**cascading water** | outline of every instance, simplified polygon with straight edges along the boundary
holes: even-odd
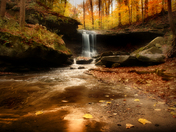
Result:
[[[96,55],[96,48],[95,50],[96,42],[96,34],[94,32],[90,32],[89,30],[89,32],[83,31],[82,36],[82,56],[87,57],[91,57],[95,55]]]

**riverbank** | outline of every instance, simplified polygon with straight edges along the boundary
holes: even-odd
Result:
[[[175,88],[176,84],[176,68],[175,70],[176,64],[176,58],[169,58],[165,63],[158,65],[143,67],[129,67],[109,68],[98,68],[89,70],[88,73],[92,75],[102,82],[113,84],[118,84],[119,82],[123,84],[130,89],[137,89],[142,92],[141,93],[145,95],[152,94],[152,98],[154,99],[159,98],[163,99],[163,101],[171,107],[176,107],[176,92]],[[152,71],[155,71],[158,70],[158,73]],[[174,118],[176,115],[173,115]]]

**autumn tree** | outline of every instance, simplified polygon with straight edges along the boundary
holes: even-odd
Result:
[[[25,29],[25,0],[21,0],[20,5],[20,25],[21,31],[24,31]]]
[[[5,15],[6,9],[6,0],[1,0],[1,4],[0,13],[0,17],[2,17],[2,19]]]

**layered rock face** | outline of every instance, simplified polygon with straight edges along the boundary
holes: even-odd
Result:
[[[107,67],[111,67],[128,66],[135,66],[146,65],[150,65],[164,63],[166,59],[168,51],[172,48],[171,45],[168,45],[166,40],[162,37],[157,37],[145,46],[140,48],[129,54],[127,53],[121,52],[120,51],[118,55],[117,52],[106,52],[102,54],[101,55],[100,57],[96,59],[96,65],[104,65]]]

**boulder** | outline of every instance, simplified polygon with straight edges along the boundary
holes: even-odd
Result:
[[[162,37],[157,37],[148,44],[147,45],[136,50],[129,55],[134,56],[135,56],[140,52],[145,50],[150,49],[151,52],[156,53],[154,52],[159,53],[157,52],[162,53],[164,52],[164,50],[163,46],[167,44],[166,40]]]
[[[165,58],[167,58],[162,54],[147,54],[139,53],[137,59],[143,62],[145,62],[151,64],[155,64],[158,63],[156,64],[163,63],[165,62]]]
[[[162,37],[158,37],[153,40],[147,45],[138,49],[130,54],[132,56],[136,57],[139,61],[144,62],[150,64],[156,64],[165,62],[167,50],[168,49],[170,48],[167,48],[167,41]]]
[[[83,59],[79,60],[76,60],[76,64],[89,64],[94,60],[92,59]]]
[[[101,58],[101,63],[104,65],[106,65],[106,67],[113,67],[111,66],[115,63],[119,63],[120,64],[126,61],[129,57],[129,55],[118,55],[116,56],[105,56]]]

